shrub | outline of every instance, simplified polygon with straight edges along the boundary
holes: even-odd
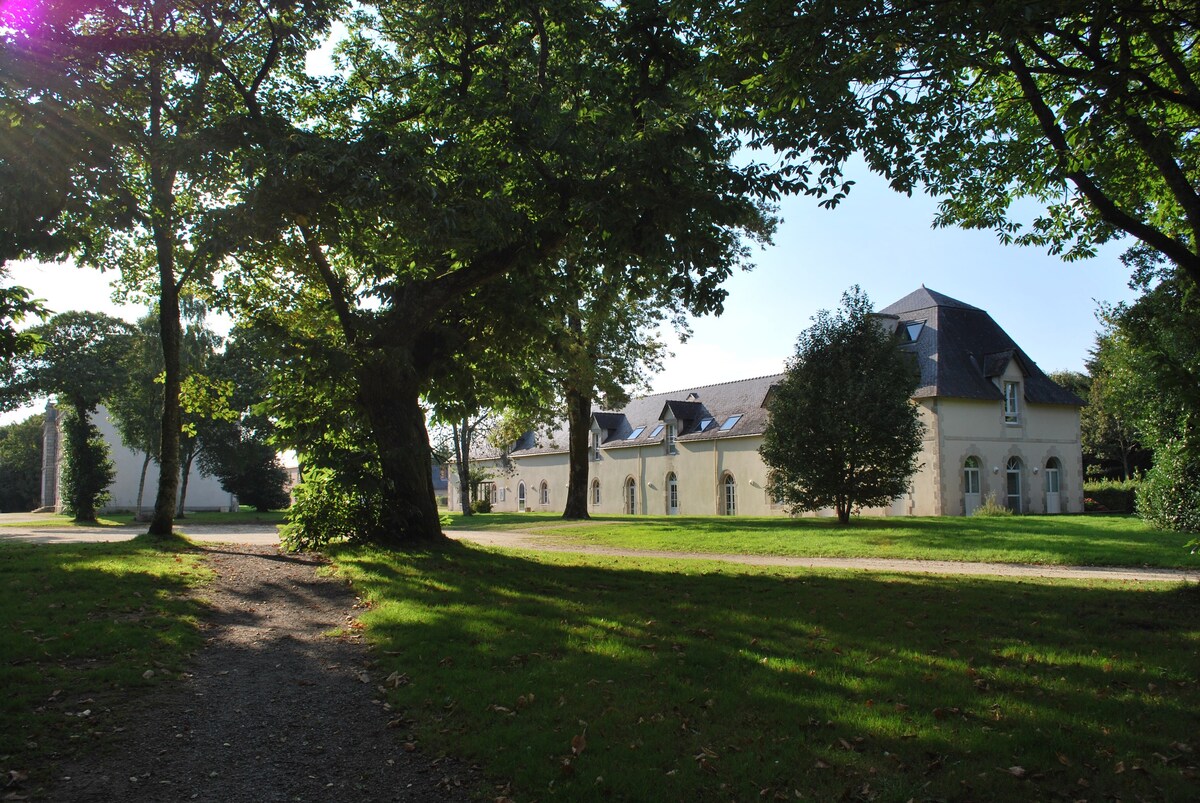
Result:
[[[1085,510],[1093,510],[1097,512],[1108,512],[1131,513],[1135,512],[1137,492],[1141,481],[1138,477],[1122,481],[1114,480],[1105,480],[1086,482],[1084,486],[1085,498]],[[1088,499],[1092,500],[1094,506],[1090,507],[1086,504]]]
[[[1156,449],[1153,467],[1146,475],[1137,494],[1137,507],[1139,515],[1150,524],[1160,529],[1182,532],[1200,532],[1200,455],[1195,454],[1184,439],[1174,439]]]
[[[472,505],[472,512],[478,514],[486,514],[492,512],[492,504],[489,498],[485,497],[476,500]]]
[[[63,432],[67,447],[64,451],[65,464],[62,476],[62,495],[66,510],[74,516],[77,521],[91,522],[96,520],[97,511],[103,507],[109,498],[108,488],[116,476],[115,466],[109,456],[109,449],[97,427],[84,416],[72,410],[63,419]]]
[[[973,511],[972,516],[989,517],[1010,516],[1014,515],[1012,510],[997,502],[994,494],[989,494],[983,502]]]
[[[373,483],[367,482],[354,483],[340,477],[331,469],[311,469],[294,489],[294,501],[288,513],[288,523],[281,529],[280,542],[286,551],[300,551],[316,549],[338,540],[357,541],[366,540],[376,527],[381,501]]]

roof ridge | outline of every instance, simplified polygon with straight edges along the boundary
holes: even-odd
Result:
[[[652,393],[635,398],[644,399],[676,393],[681,393],[699,390],[726,385],[737,384],[786,375],[786,370],[775,373],[718,382],[697,386],[693,386]]]

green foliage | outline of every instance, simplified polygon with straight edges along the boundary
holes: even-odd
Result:
[[[344,475],[327,468],[307,469],[303,479],[293,490],[294,500],[287,516],[287,524],[281,528],[280,540],[283,548],[289,551],[306,551],[319,549],[338,541],[360,542],[368,540],[377,527],[382,497],[376,490],[378,483],[347,482]]]
[[[749,117],[754,143],[781,151],[792,161],[794,188],[835,206],[850,188],[841,168],[855,152],[902,193],[923,189],[942,200],[936,224],[995,230],[1005,242],[1043,246],[1070,259],[1093,255],[1100,244],[1127,233],[1199,279],[1200,144],[1192,134],[1200,124],[1200,107],[1195,94],[1200,62],[1193,36],[1200,23],[1194,4],[1133,0],[1099,4],[1060,0],[1033,4],[1020,0],[988,2],[904,0],[894,2],[801,0],[784,8],[769,0],[724,5],[713,17],[714,62]]]
[[[912,361],[901,351],[897,338],[874,316],[868,297],[856,286],[843,295],[843,305],[836,315],[822,310],[815,319],[814,325],[800,335],[795,355],[781,384],[771,393],[770,419],[760,451],[771,471],[768,492],[798,511],[833,507],[843,525],[858,508],[886,504],[909,489],[909,479],[916,470],[924,430],[917,407],[910,401],[918,380]]]
[[[998,502],[994,493],[989,493],[979,506],[972,512],[971,516],[986,517],[1004,517],[1013,516],[1014,512],[1008,507]]]
[[[1154,465],[1144,478],[1137,492],[1137,513],[1150,524],[1161,529],[1187,533],[1200,533],[1200,458],[1194,446],[1181,438],[1159,445],[1155,453]]]
[[[27,512],[39,507],[41,496],[43,434],[44,416],[38,413],[22,421],[0,427],[0,512]]]
[[[1127,513],[1135,512],[1137,494],[1142,483],[1140,477],[1132,477],[1125,480],[1088,481],[1084,485],[1085,504],[1088,499],[1098,506],[1092,509],[1108,512]]]
[[[67,511],[73,515],[75,521],[94,522],[98,511],[108,500],[108,488],[116,477],[115,467],[109,457],[109,448],[95,425],[82,413],[69,409],[64,411],[62,421],[64,444],[64,465],[61,476],[63,502]]]
[[[490,498],[485,496],[475,500],[471,506],[472,512],[478,514],[487,514],[492,512],[492,504]]]

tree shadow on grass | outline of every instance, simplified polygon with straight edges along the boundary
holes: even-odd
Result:
[[[334,558],[375,605],[364,619],[388,669],[398,673],[392,700],[416,717],[426,738],[481,761],[525,796],[566,795],[574,799],[639,798],[650,788],[661,799],[742,799],[798,791],[810,797],[1014,799],[1075,794],[1087,783],[1088,794],[1180,798],[1196,789],[1187,769],[1197,762],[1180,747],[1194,739],[1200,700],[1195,669],[1200,665],[1200,593],[1125,585],[1057,585],[1007,580],[737,569],[692,563],[637,565],[619,559],[513,555],[460,546],[418,555],[399,556],[359,549],[339,549]],[[586,750],[574,755],[571,740],[586,729]]]

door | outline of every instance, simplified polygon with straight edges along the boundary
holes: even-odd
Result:
[[[1045,471],[1046,489],[1046,513],[1052,515],[1061,513],[1060,464],[1056,458],[1051,458],[1047,463]]]
[[[679,511],[677,478],[674,473],[670,473],[667,478],[667,515],[678,515]]]
[[[521,513],[526,511],[526,487],[523,481],[518,486],[518,509]]]
[[[981,505],[980,484],[980,460],[975,457],[968,457],[964,464],[964,507],[965,515],[970,516]]]
[[[1022,492],[1021,473],[1022,465],[1019,458],[1014,457],[1009,459],[1006,472],[1007,478],[1007,503],[1010,510],[1015,513],[1022,513]]]

